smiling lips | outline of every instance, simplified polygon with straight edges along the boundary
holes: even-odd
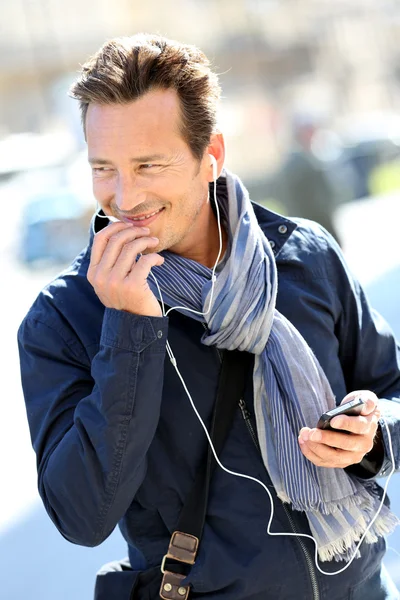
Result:
[[[138,226],[142,227],[146,226],[155,220],[160,213],[164,208],[164,207],[160,209],[158,209],[158,210],[143,216],[137,217],[125,217],[125,221],[129,222],[134,223]]]

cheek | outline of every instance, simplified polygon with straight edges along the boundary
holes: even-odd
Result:
[[[92,184],[93,194],[95,198],[98,202],[102,204],[106,204],[110,202],[114,196],[115,193],[114,188],[115,187],[114,182],[110,179],[99,179],[93,178]]]

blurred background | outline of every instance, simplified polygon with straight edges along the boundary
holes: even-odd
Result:
[[[67,94],[81,64],[108,38],[147,30],[199,46],[211,60],[224,88],[219,122],[227,142],[227,166],[243,179],[253,199],[287,215],[309,217],[322,223],[338,239],[352,269],[365,286],[373,306],[382,313],[400,338],[400,47],[400,4],[398,0],[187,0],[79,0],[0,0],[0,196],[3,212],[0,251],[3,278],[0,308],[3,314],[1,356],[3,389],[0,425],[0,447],[2,482],[0,501],[0,562],[1,598],[19,600],[28,593],[33,600],[91,600],[96,570],[105,562],[125,556],[125,548],[118,530],[99,548],[89,549],[71,545],[60,536],[46,515],[36,492],[35,458],[31,447],[20,383],[15,330],[41,288],[86,245],[90,217],[95,208],[77,104]],[[385,562],[400,587],[400,532],[393,533]],[[388,489],[396,512],[400,516],[400,480],[394,476]]]

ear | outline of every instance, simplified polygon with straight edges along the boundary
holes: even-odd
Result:
[[[225,145],[224,138],[222,133],[217,133],[211,135],[210,143],[207,148],[206,152],[215,159],[216,166],[212,165],[212,161],[207,155],[204,159],[208,161],[209,167],[209,182],[214,181],[214,175],[218,178],[223,168],[225,160]]]

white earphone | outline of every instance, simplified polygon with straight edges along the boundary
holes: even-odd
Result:
[[[213,181],[215,182],[217,178],[217,162],[214,156],[210,154],[208,155],[211,161],[211,163],[213,167]]]

